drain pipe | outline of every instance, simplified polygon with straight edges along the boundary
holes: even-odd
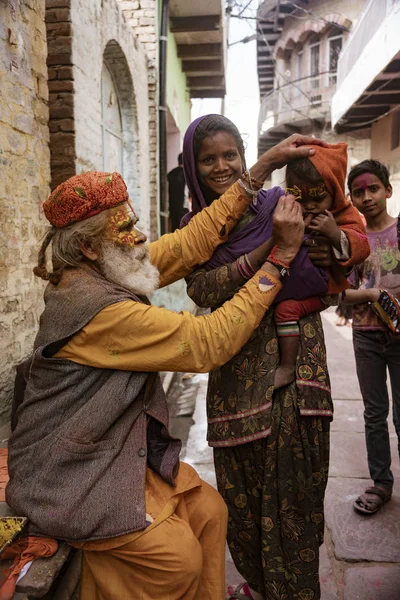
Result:
[[[168,224],[169,212],[167,198],[167,117],[166,94],[166,73],[167,51],[167,39],[169,11],[169,0],[162,0],[159,45],[159,102],[158,111],[159,133],[159,179],[160,191],[159,195],[160,221],[160,231],[161,235],[168,231]]]

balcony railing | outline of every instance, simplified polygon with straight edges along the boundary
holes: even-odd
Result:
[[[399,0],[370,0],[363,13],[358,20],[356,25],[341,52],[338,63],[338,88],[340,86],[359,58],[364,48],[372,38],[380,25],[396,4],[399,4]]]
[[[277,125],[284,124],[294,124],[312,119],[324,120],[330,112],[330,103],[336,89],[336,72],[325,72],[287,83],[273,90],[262,99],[259,116],[259,130],[260,134]]]

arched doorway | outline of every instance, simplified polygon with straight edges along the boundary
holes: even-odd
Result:
[[[123,177],[123,130],[120,107],[117,91],[110,71],[104,62],[101,77],[101,107],[102,129],[102,145],[103,171],[109,172],[118,171]]]
[[[122,174],[127,185],[130,197],[136,200],[139,196],[139,159],[137,113],[134,89],[130,70],[125,56],[118,42],[111,40],[106,45],[103,56],[103,64],[101,82],[101,104],[103,155],[103,167],[106,172],[116,170]]]

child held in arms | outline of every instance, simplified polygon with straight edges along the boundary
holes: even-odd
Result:
[[[363,400],[368,464],[373,485],[355,500],[354,507],[359,513],[374,514],[392,497],[393,475],[391,468],[391,453],[388,427],[389,399],[387,384],[387,370],[389,370],[393,402],[393,418],[400,452],[400,273],[399,227],[400,220],[393,217],[387,212],[387,201],[392,195],[388,169],[377,160],[365,160],[352,168],[348,177],[348,185],[354,205],[365,216],[368,240],[371,248],[371,254],[363,263],[355,268],[349,280],[354,288],[342,294],[344,302],[353,306],[353,340],[358,378]]]
[[[275,309],[275,318],[281,358],[275,377],[275,387],[278,388],[291,382],[295,377],[295,369],[300,331],[299,320],[306,315],[316,311],[321,311],[331,304],[337,304],[337,294],[350,287],[343,274],[344,269],[361,261],[359,256],[368,254],[368,241],[364,234],[361,219],[345,194],[345,182],[347,162],[347,146],[343,142],[326,148],[316,148],[315,155],[310,158],[294,161],[287,166],[286,175],[287,193],[293,194],[302,206],[309,246],[317,246],[320,237],[328,239],[331,244],[337,263],[328,270],[320,270],[326,281],[325,292],[318,290],[319,294],[302,299],[305,295],[280,302]]]

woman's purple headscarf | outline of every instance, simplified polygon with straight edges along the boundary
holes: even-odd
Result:
[[[272,218],[277,202],[284,192],[280,187],[275,187],[270,190],[261,190],[257,197],[257,204],[251,203],[249,209],[254,212],[254,218],[244,227],[234,229],[229,235],[227,242],[217,247],[211,259],[201,267],[211,270],[235,261],[240,256],[256,249],[272,236]],[[286,279],[284,287],[278,295],[278,300],[291,299],[303,299],[310,296],[325,294],[327,290],[328,275],[325,271],[312,265],[305,248],[301,248],[296,258],[292,263],[291,276]],[[183,217],[180,226],[185,227],[192,217],[206,207],[207,203],[201,190],[197,176],[194,152],[194,136],[197,126],[204,118],[218,115],[207,115],[198,118],[191,123],[185,134],[183,144],[183,166],[186,181],[192,201],[192,211]]]

